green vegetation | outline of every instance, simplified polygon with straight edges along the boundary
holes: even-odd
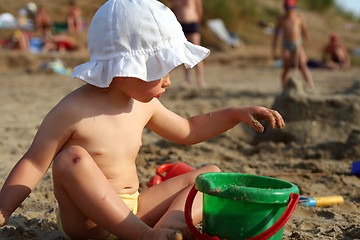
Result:
[[[226,24],[230,28],[235,28],[240,20],[256,21],[261,18],[266,21],[274,18],[274,14],[276,16],[280,15],[280,11],[276,9],[268,8],[261,4],[257,4],[257,0],[213,0],[209,1],[204,1],[203,4],[204,12],[207,14],[204,14],[204,20],[215,18],[221,18]]]
[[[267,22],[277,18],[282,12],[282,0],[267,1],[273,4],[265,4],[260,0],[212,0],[210,1],[203,1],[203,6],[205,14],[204,16],[204,20],[215,18],[222,18],[229,28],[236,26],[239,20],[261,20]],[[303,0],[298,2],[299,8],[306,10],[321,12],[322,14],[327,13],[340,15],[346,19],[351,20],[356,20],[354,16],[350,13],[338,8],[334,0]]]
[[[283,13],[282,5],[284,0],[204,0],[203,3],[204,16],[203,21],[215,18],[221,18],[230,29],[235,29],[239,21],[243,21],[258,22],[256,21],[271,22]],[[335,0],[302,0],[297,2],[300,9],[319,12],[323,14],[339,15],[348,20],[359,21],[354,15],[337,7]],[[166,4],[168,4],[168,0],[159,0]]]
[[[334,8],[335,6],[336,5],[334,0],[302,0],[301,2],[299,1],[300,6],[302,5],[306,8],[310,10],[321,11],[325,11]]]

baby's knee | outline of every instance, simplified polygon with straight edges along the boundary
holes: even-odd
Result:
[[[206,165],[199,168],[195,171],[194,172],[195,175],[194,176],[193,174],[194,178],[188,178],[189,184],[190,185],[194,184],[196,180],[197,177],[201,174],[211,173],[216,172],[221,172],[220,168],[218,166],[214,165]]]
[[[204,173],[219,172],[221,172],[220,168],[216,165],[207,165],[205,166],[204,166],[200,168],[203,172]]]
[[[53,171],[63,171],[67,169],[69,169],[69,167],[73,166],[79,163],[84,159],[90,156],[87,151],[83,148],[79,146],[71,146],[64,149],[57,154],[53,161]]]

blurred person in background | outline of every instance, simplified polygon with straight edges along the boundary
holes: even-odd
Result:
[[[50,35],[51,35],[52,26],[52,22],[51,18],[47,13],[44,7],[43,6],[39,6],[39,9],[35,17],[35,21],[36,29],[37,33],[41,35],[43,37],[47,37]]]
[[[302,37],[309,41],[310,41],[304,22],[302,15],[296,12],[296,0],[285,0],[284,3],[285,15],[279,18],[277,23],[272,45],[273,55],[274,58],[277,59],[276,52],[276,48],[278,36],[281,30],[283,32],[282,51],[283,62],[282,85],[283,89],[287,83],[289,78],[289,74],[291,67],[299,67],[307,84],[307,86],[311,88],[314,86],[311,74],[307,66],[307,56],[305,52],[304,48],[302,44]]]
[[[81,11],[76,5],[75,1],[71,0],[69,3],[68,13],[67,20],[68,28],[70,33],[78,32],[82,30],[82,26],[83,24],[82,22]]]
[[[174,13],[181,25],[187,39],[193,44],[200,45],[201,40],[200,25],[203,13],[202,6],[202,0],[169,0],[171,5],[171,9]],[[207,86],[203,75],[204,69],[204,65],[202,61],[195,66],[197,81],[198,85],[203,88]],[[185,79],[183,83],[182,82],[182,87],[191,87],[190,69],[185,69]]]
[[[347,51],[345,47],[340,43],[339,38],[337,34],[331,34],[329,37],[329,41],[325,47],[324,46],[322,57],[322,62],[326,68],[335,69],[348,69],[352,66],[351,65],[350,59]]]

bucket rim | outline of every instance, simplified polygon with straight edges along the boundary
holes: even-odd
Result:
[[[299,189],[295,184],[282,180],[274,178],[251,174],[235,173],[218,172],[216,173],[210,173],[200,174],[197,178],[195,184],[195,188],[205,194],[203,196],[210,195],[221,198],[245,201],[249,202],[276,204],[287,204],[291,193],[295,193],[299,194]],[[219,184],[222,180],[226,180],[229,186],[219,186]],[[236,184],[236,181],[244,181],[240,184]],[[265,186],[258,186],[263,184]]]

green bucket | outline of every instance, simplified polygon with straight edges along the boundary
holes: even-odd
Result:
[[[283,226],[290,217],[295,208],[299,198],[299,190],[297,186],[288,182],[272,178],[254,175],[235,173],[207,173],[198,176],[194,187],[188,197],[185,210],[185,217],[189,227],[197,239],[226,239],[230,240],[249,239],[270,239],[275,240],[282,239],[283,233]],[[191,205],[197,191],[203,192],[203,219],[202,226],[204,235],[199,235],[196,228],[192,225],[191,218]],[[204,236],[213,236],[217,238],[204,238]]]

